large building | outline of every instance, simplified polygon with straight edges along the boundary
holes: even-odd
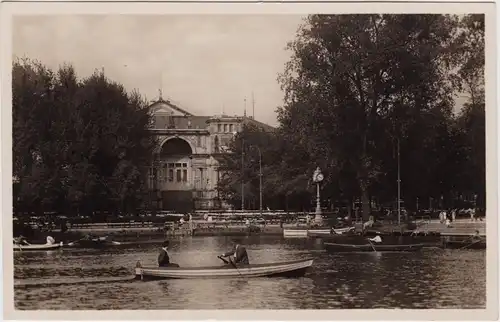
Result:
[[[157,209],[179,211],[189,211],[193,209],[216,209],[227,208],[226,204],[218,198],[218,194],[216,188],[220,175],[218,168],[218,157],[226,151],[226,147],[236,133],[242,129],[242,125],[247,122],[267,128],[272,127],[246,116],[229,116],[225,115],[211,116],[196,116],[170,102],[161,98],[150,106],[150,111],[152,115],[152,126],[151,131],[158,137],[158,145],[154,153],[154,160],[148,173],[148,183]]]

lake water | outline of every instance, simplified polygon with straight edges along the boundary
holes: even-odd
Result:
[[[425,249],[416,253],[367,253],[329,254],[322,250],[321,240],[288,240],[277,237],[262,237],[248,237],[245,241],[251,263],[264,263],[310,257],[315,259],[314,264],[305,277],[294,279],[281,278],[181,280],[169,280],[145,282],[134,280],[133,270],[138,259],[145,266],[156,265],[159,245],[136,246],[124,249],[92,250],[65,249],[51,252],[18,252],[14,254],[15,309],[25,310],[50,309],[54,310],[127,309],[305,309],[390,308],[486,308],[486,251]],[[226,237],[188,237],[171,241],[170,260],[186,267],[193,266],[220,265],[221,261],[215,257],[230,248],[230,239]]]

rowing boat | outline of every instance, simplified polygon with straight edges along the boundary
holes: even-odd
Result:
[[[309,231],[308,233],[308,237],[317,238],[326,238],[339,237],[354,236],[355,231],[355,227],[351,227],[347,228],[343,228],[343,230],[338,229],[334,229],[333,233],[331,230],[327,232],[323,231]]]
[[[306,238],[311,234],[330,234],[332,230],[331,228],[329,229],[283,229],[283,236],[286,237],[295,237]],[[348,227],[344,228],[334,229],[335,234],[344,234],[348,232],[352,231],[356,228],[354,227]]]
[[[13,246],[13,250],[16,251],[43,251],[54,250],[62,247],[64,243],[60,242],[59,244],[25,244],[27,245],[15,244]]]
[[[122,243],[115,241],[110,240],[106,237],[99,237],[97,238],[85,238],[72,242],[68,243],[66,246],[70,247],[83,248],[103,248],[122,245]]]
[[[450,249],[486,249],[486,241],[484,240],[452,240],[446,241],[447,240],[443,241],[443,248]]]
[[[425,244],[379,244],[375,243],[357,244],[350,244],[328,243],[324,243],[325,248],[328,252],[332,253],[343,252],[389,252],[412,252],[417,251],[423,248]]]
[[[288,277],[295,277],[304,276],[306,271],[313,263],[313,259],[304,259],[295,261],[261,264],[255,264],[238,266],[234,265],[215,266],[207,267],[144,267],[138,262],[134,272],[137,279],[145,280],[158,279],[187,279],[238,278],[273,277],[277,276]]]

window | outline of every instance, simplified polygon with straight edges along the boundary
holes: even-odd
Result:
[[[167,164],[164,164],[162,171],[162,181],[166,182],[168,179],[168,171]]]
[[[177,163],[176,162],[175,167],[178,168],[182,167],[181,163]]]
[[[227,133],[228,131],[228,124],[224,124],[224,132]]]
[[[233,124],[230,124],[229,127],[229,132],[233,133],[234,131]]]
[[[219,133],[222,132],[222,125],[220,124],[218,124],[218,131]]]
[[[219,140],[217,136],[215,136],[214,141],[214,151],[215,153],[219,153]]]
[[[181,182],[182,181],[181,174],[181,170],[179,169],[177,169],[176,174],[176,180],[177,182]]]
[[[187,170],[185,170],[187,169],[183,170],[183,182],[187,182]]]
[[[169,169],[168,172],[168,180],[169,182],[173,182],[174,180],[174,173],[173,169]]]
[[[185,168],[187,168],[187,163],[182,163],[182,167]]]
[[[199,198],[203,198],[203,191],[197,191],[197,197]]]
[[[197,146],[200,147],[201,145],[201,138],[199,135],[197,138]]]
[[[169,163],[168,166],[170,168],[174,168],[174,163]]]

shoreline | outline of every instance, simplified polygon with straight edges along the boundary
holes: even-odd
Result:
[[[195,236],[199,237],[222,236],[248,236],[252,235],[271,236],[283,236],[283,229],[297,229],[308,230],[307,226],[302,224],[284,224],[281,226],[278,224],[255,225],[253,230],[243,224],[235,224],[218,222],[216,223],[200,226],[191,230],[188,225],[172,230],[168,230],[162,227],[154,226],[116,227],[116,223],[110,223],[106,225],[98,224],[92,226],[72,228],[62,233],[60,229],[49,231],[34,230],[32,236],[25,236],[34,241],[41,241],[45,242],[46,237],[50,235],[58,241],[69,242],[79,239],[89,233],[96,236],[109,236],[115,240],[124,242],[157,240],[181,236]],[[457,221],[453,227],[447,227],[437,222],[431,221],[423,225],[418,226],[414,231],[424,235],[433,234],[444,236],[468,236],[474,234],[477,230],[481,236],[486,236],[486,222],[470,222],[465,221]],[[393,235],[397,235],[401,234],[401,227],[396,225],[386,224],[381,226],[368,228],[366,232],[370,234],[377,233]],[[358,232],[361,228],[359,224],[353,223]],[[411,231],[404,228],[403,231],[407,233]]]

